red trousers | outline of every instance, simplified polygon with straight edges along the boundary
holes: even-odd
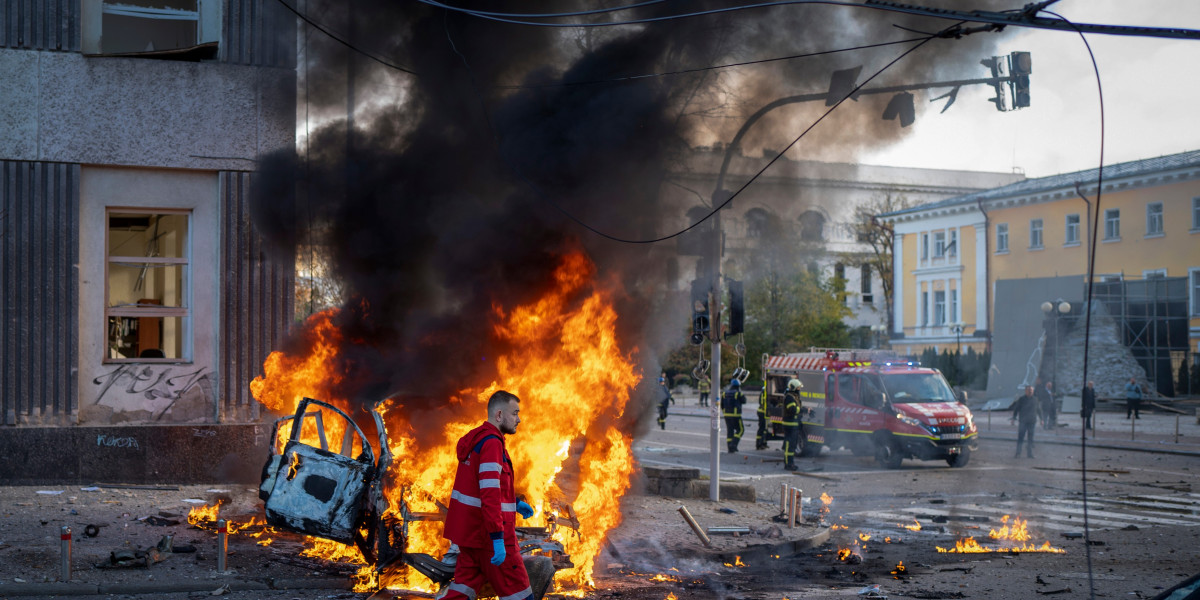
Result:
[[[528,577],[523,560],[516,545],[506,545],[506,558],[498,567],[490,563],[493,553],[492,548],[472,548],[460,547],[453,581],[446,589],[441,597],[446,600],[456,600],[463,598],[474,600],[484,592],[485,584],[490,583],[492,589],[499,600],[527,600],[533,597]]]

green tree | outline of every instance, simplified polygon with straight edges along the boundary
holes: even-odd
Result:
[[[851,332],[842,319],[850,314],[836,292],[834,283],[820,279],[806,271],[791,274],[771,273],[749,283],[746,293],[746,325],[745,340],[748,368],[757,373],[762,354],[776,355],[807,350],[810,346],[829,347],[846,347],[851,341]]]

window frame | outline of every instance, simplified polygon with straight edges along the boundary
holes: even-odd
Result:
[[[1145,237],[1160,237],[1164,235],[1163,210],[1163,202],[1151,202],[1146,204],[1146,228]],[[1153,208],[1157,208],[1157,212],[1152,212]],[[1157,228],[1153,228],[1156,224]]]
[[[1200,233],[1200,197],[1192,197],[1192,225],[1190,231],[1192,233]]]
[[[930,257],[930,237],[928,232],[922,232],[920,240],[921,240],[921,260],[928,260]]]
[[[946,252],[949,257],[957,257],[958,253],[958,249],[957,245],[958,239],[958,229],[949,229],[948,242],[946,248]]]
[[[1040,249],[1044,248],[1044,220],[1040,218],[1030,220],[1029,233],[1029,249]]]
[[[921,326],[925,327],[929,326],[931,308],[929,304],[930,298],[929,290],[923,290],[920,292],[921,296]]]
[[[946,255],[947,236],[945,231],[936,231],[933,235],[933,258],[944,258]]]
[[[1079,213],[1067,214],[1065,218],[1064,235],[1064,246],[1078,246],[1081,242],[1079,232],[1081,220]]]
[[[148,207],[105,206],[104,226],[103,325],[105,331],[102,337],[105,341],[102,351],[102,364],[151,363],[190,363],[194,361],[192,337],[193,248],[195,211],[188,209]],[[181,215],[186,217],[186,242],[181,257],[166,257],[110,255],[111,217],[114,213],[127,213],[157,215]],[[182,305],[177,307],[159,306],[112,306],[110,299],[111,286],[110,266],[115,263],[127,263],[157,265],[177,265],[183,269],[180,296]],[[110,358],[108,322],[113,317],[140,318],[181,318],[181,324],[182,350],[179,357],[157,358],[146,358],[138,357]]]
[[[1121,239],[1120,234],[1120,208],[1111,208],[1105,210],[1104,218],[1105,226],[1105,234],[1104,241],[1118,241]]]
[[[996,252],[997,254],[1009,252],[1009,238],[1008,223],[996,223]]]
[[[192,20],[177,17],[193,12],[176,9],[157,9],[146,7],[140,7],[102,0],[80,0],[81,53],[85,56],[102,56],[108,54],[135,55],[139,53],[118,53],[104,52],[101,45],[103,34],[103,14],[121,14],[149,19],[158,18],[173,20]],[[222,45],[222,29],[224,2],[217,0],[196,0],[197,8],[195,12],[196,32],[195,46],[179,48],[157,49],[154,53],[181,51],[211,43],[216,43],[219,49]],[[129,12],[140,12],[142,15],[130,15]]]
[[[934,326],[942,326],[948,323],[946,312],[946,307],[947,295],[946,290],[935,290],[933,294],[933,316]],[[939,294],[941,298],[939,302]]]
[[[1189,292],[1189,312],[1191,317],[1200,317],[1200,267],[1192,267],[1188,269],[1189,284],[1188,288]]]
[[[958,288],[951,288],[948,295],[949,306],[948,323],[956,323],[962,321],[959,315]]]

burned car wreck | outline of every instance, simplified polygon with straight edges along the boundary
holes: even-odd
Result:
[[[356,546],[378,575],[407,565],[430,579],[441,591],[452,581],[458,549],[453,547],[440,559],[429,554],[408,551],[409,526],[445,520],[446,507],[438,501],[439,512],[412,512],[402,499],[399,513],[389,509],[387,478],[393,459],[378,404],[370,410],[377,436],[373,443],[355,421],[339,408],[316,399],[303,398],[293,416],[277,419],[272,430],[269,457],[263,468],[259,494],[264,503],[265,518],[272,527]],[[573,566],[562,545],[551,538],[551,529],[544,527],[517,527],[518,540],[535,598],[542,598],[551,585],[556,570]],[[331,451],[324,420],[329,413],[344,421],[339,451]],[[306,422],[315,429],[317,446],[301,440]],[[290,422],[290,437],[281,445],[278,437],[280,426]],[[356,439],[361,451],[353,457]],[[395,490],[403,496],[403,488]]]

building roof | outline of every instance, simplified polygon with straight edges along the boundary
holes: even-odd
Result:
[[[881,217],[894,217],[964,205],[973,205],[981,201],[1043,194],[1064,189],[1073,190],[1077,183],[1086,190],[1095,190],[1098,170],[1094,168],[1085,170],[1019,181],[1008,185],[976,192],[881,215]],[[1109,165],[1104,167],[1103,175],[1107,191],[1109,183],[1122,179],[1128,179],[1180,169],[1200,167],[1200,149],[1181,153]]]

